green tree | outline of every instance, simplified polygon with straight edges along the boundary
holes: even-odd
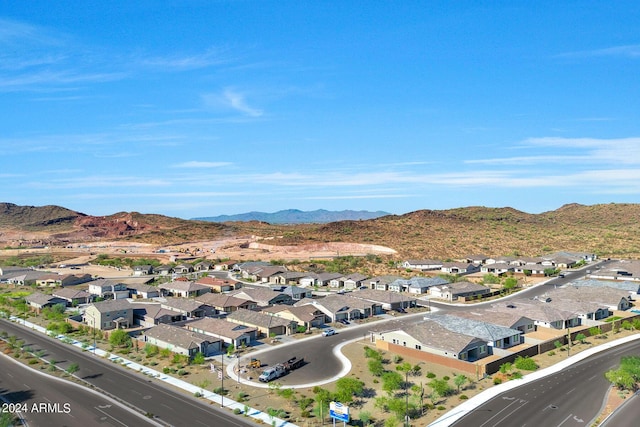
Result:
[[[496,284],[500,283],[500,278],[494,274],[488,273],[484,275],[483,276],[482,282],[485,284]]]
[[[402,375],[397,372],[393,371],[387,371],[382,374],[382,389],[390,395],[391,395],[401,388],[404,380]]]
[[[597,326],[593,326],[588,329],[590,336],[596,337],[602,334],[602,332],[601,328]]]
[[[342,403],[348,403],[352,401],[354,397],[362,395],[364,388],[364,382],[354,378],[344,377],[339,379],[336,383],[336,389],[335,396],[338,401]]]
[[[584,344],[586,339],[587,338],[585,334],[581,333],[580,333],[575,336],[575,339],[581,343],[582,344]]]
[[[377,377],[381,377],[385,371],[382,361],[379,359],[373,359],[368,361],[368,367],[371,374]]]
[[[460,392],[460,388],[468,381],[468,379],[465,375],[461,374],[457,375],[456,375],[453,380],[457,388],[457,392],[459,393]]]
[[[116,347],[130,347],[132,343],[131,337],[125,330],[121,329],[117,329],[110,333],[109,340],[110,344]]]
[[[362,411],[358,414],[358,418],[361,422],[363,426],[368,426],[371,422],[373,418],[371,412],[367,411]]]
[[[445,397],[451,395],[453,392],[453,390],[447,381],[443,379],[435,379],[428,383],[434,393],[441,397]]]
[[[510,277],[504,280],[503,289],[507,290],[511,290],[515,289],[518,283],[517,279],[513,277]]]
[[[233,343],[230,343],[228,347],[227,348],[227,355],[230,356],[235,353],[235,347]]]
[[[195,365],[202,365],[204,362],[205,364],[205,357],[203,353],[201,352],[197,352],[194,356],[191,362]]]

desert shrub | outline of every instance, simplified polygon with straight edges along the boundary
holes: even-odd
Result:
[[[518,356],[515,361],[514,363],[516,368],[518,369],[530,371],[534,371],[534,370],[538,369],[538,365],[536,364],[534,360],[528,357],[524,357]]]
[[[459,396],[460,400],[467,400],[468,398],[468,396],[463,394]]]
[[[496,385],[501,384],[502,382],[502,378],[498,377],[495,377],[493,380],[493,384]]]
[[[427,378],[431,379],[436,378],[436,374],[432,373],[433,372],[429,372],[426,374]]]
[[[235,408],[233,411],[234,414],[236,415],[240,415],[242,412],[243,411],[239,408]]]

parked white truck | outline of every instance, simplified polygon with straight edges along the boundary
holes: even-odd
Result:
[[[290,371],[298,368],[304,365],[304,358],[299,359],[294,357],[285,362],[277,364],[264,370],[258,379],[262,382],[269,382],[276,379],[281,377]]]

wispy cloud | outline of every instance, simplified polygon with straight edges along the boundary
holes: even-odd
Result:
[[[171,167],[176,168],[215,168],[228,166],[233,164],[230,162],[218,162],[196,161],[189,161],[172,165]]]
[[[246,98],[246,94],[237,91],[237,90],[231,88],[227,88],[218,94],[207,94],[202,97],[206,106],[216,108],[231,109],[250,117],[259,117],[263,115],[263,111],[249,105]]]
[[[162,57],[152,57],[144,58],[140,61],[142,65],[154,67],[158,71],[180,71],[198,69],[232,63],[238,60],[237,56],[231,53],[230,49],[216,48],[211,48],[205,52],[196,54],[186,55],[180,55],[176,54]]]
[[[611,56],[632,58],[636,58],[640,57],[640,44],[635,44],[629,45],[614,46],[605,48],[582,51],[570,52],[562,53],[555,56],[557,57],[563,58],[600,57]]]

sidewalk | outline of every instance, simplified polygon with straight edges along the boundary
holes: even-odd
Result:
[[[150,377],[160,380],[179,388],[193,395],[199,393],[202,398],[224,406],[232,411],[236,409],[240,410],[242,414],[269,425],[273,425],[279,427],[298,427],[297,425],[265,413],[237,402],[231,399],[203,389],[187,382],[176,378],[126,359],[109,353],[99,348],[94,348],[93,345],[85,346],[79,341],[73,340],[69,343],[81,349],[87,353],[91,353],[98,357],[107,358],[111,361]],[[42,326],[36,325],[14,316],[10,316],[9,320],[47,335],[51,336]],[[53,337],[61,341],[67,338],[64,334]],[[229,374],[230,379],[237,378],[235,374]],[[226,370],[228,373],[233,371]]]

